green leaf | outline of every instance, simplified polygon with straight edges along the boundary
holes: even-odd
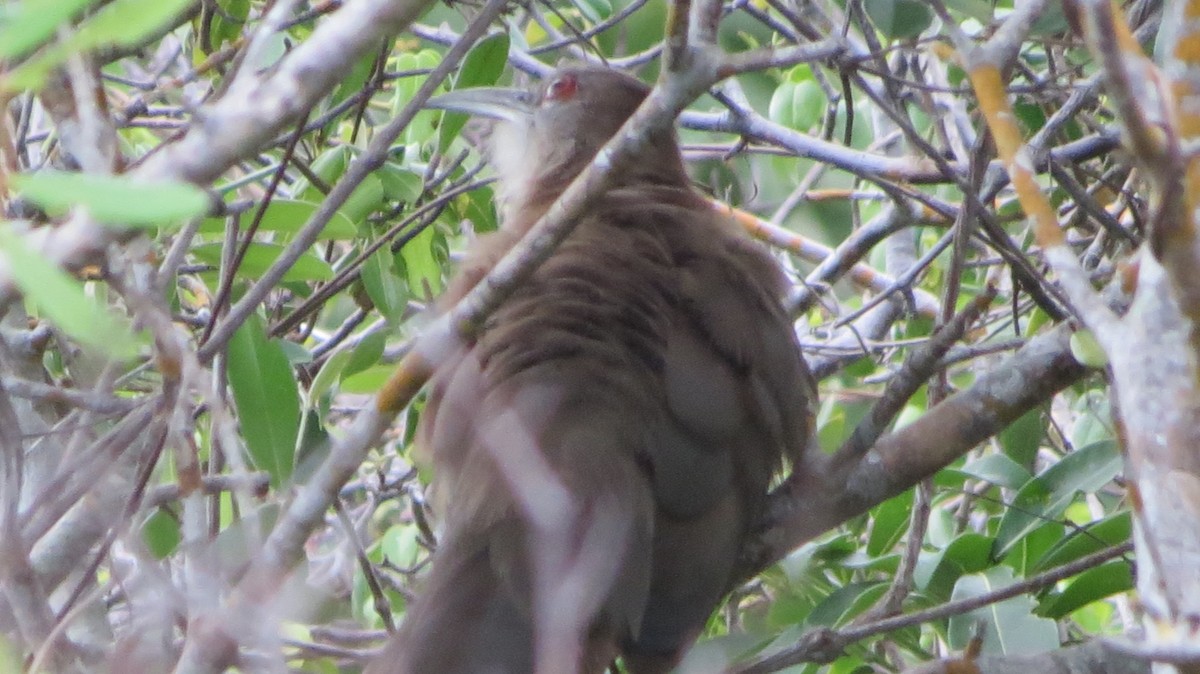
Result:
[[[507,62],[510,42],[507,33],[497,32],[479,41],[464,58],[463,63],[453,87],[454,90],[475,87],[494,85],[498,80]],[[443,153],[458,135],[467,120],[468,116],[463,114],[442,112],[439,123],[439,149]]]
[[[992,548],[992,539],[977,533],[969,532],[957,537],[941,551],[921,554],[914,572],[914,583],[929,595],[939,598],[945,598],[952,590],[959,578],[965,574],[975,573],[987,568],[990,562],[989,554]]]
[[[442,115],[441,111],[423,110],[416,114],[402,136],[402,143],[406,146],[419,146],[434,137],[436,122]],[[424,75],[416,75],[394,80],[395,93],[392,102],[392,114],[397,115],[412,99],[419,88],[428,78]],[[411,53],[400,54],[396,59],[396,71],[414,71],[432,68],[440,59],[440,55],[435,51],[427,49],[415,54]]]
[[[422,177],[414,172],[389,162],[376,172],[381,181],[385,197],[389,200],[411,203],[417,200],[424,190],[424,181]]]
[[[328,103],[329,107],[333,108],[360,91],[371,77],[375,70],[376,63],[380,56],[382,45],[378,45],[365,51],[363,55],[357,59],[339,83]],[[335,118],[325,128],[325,133],[331,135],[336,131],[339,119]],[[355,105],[356,109],[361,103]]]
[[[1090,331],[1085,329],[1081,329],[1072,333],[1069,342],[1072,354],[1079,363],[1088,367],[1099,368],[1105,367],[1108,362],[1108,357],[1100,343]]]
[[[991,604],[966,614],[950,617],[948,639],[952,650],[963,650],[970,640],[977,622],[984,623],[983,653],[1027,656],[1059,648],[1058,631],[1054,622],[1033,615],[1033,602],[1027,595],[1022,596]],[[989,594],[1012,584],[1014,580],[1011,569],[1001,566],[989,568],[985,573],[962,576],[955,585],[952,600],[957,601]]]
[[[314,159],[309,167],[310,171],[327,187],[331,186],[345,173],[350,157],[350,149],[348,145],[337,145],[324,151]],[[307,178],[300,177],[292,187],[291,194],[301,200],[313,202],[321,202],[326,195],[310,183]]]
[[[1071,433],[1071,444],[1077,447],[1084,447],[1102,441],[1115,441],[1115,427],[1108,392],[1091,387],[1072,404],[1072,410],[1078,414]]]
[[[24,0],[20,2],[12,2],[0,9],[0,60],[12,60],[20,57],[49,40],[59,26],[65,24],[96,0]]]
[[[414,525],[394,525],[387,530],[381,538],[379,545],[380,550],[384,558],[400,568],[407,568],[416,563],[420,548],[418,541],[417,530]]]
[[[1042,524],[1020,539],[1018,543],[1010,548],[1008,554],[1003,557],[1000,563],[1011,568],[1019,575],[1026,576],[1030,574],[1030,570],[1055,544],[1063,539],[1066,529],[1065,525],[1057,521],[1049,521]]]
[[[395,365],[375,365],[361,372],[343,379],[339,387],[342,392],[368,394],[377,392],[389,378],[395,369]]]
[[[997,530],[994,554],[1000,558],[1024,536],[1045,521],[1058,518],[1078,492],[1092,492],[1105,485],[1119,473],[1122,467],[1122,458],[1114,441],[1103,440],[1073,452],[1021,487],[1011,507],[1005,513]]]
[[[320,403],[321,397],[332,388],[342,375],[343,370],[352,355],[351,349],[344,348],[336,351],[331,355],[326,360],[314,378],[306,394],[306,405],[310,408],[316,408]]]
[[[385,246],[370,256],[363,264],[361,278],[364,287],[373,304],[382,315],[390,320],[398,320],[402,315],[407,305],[407,294],[405,286],[394,269],[394,258]]]
[[[452,207],[453,214],[460,219],[469,219],[474,223],[476,232],[480,233],[493,231],[497,230],[496,200],[494,192],[490,187],[483,188],[471,191],[465,198],[456,200]]]
[[[970,461],[960,468],[952,468],[947,470],[958,472],[983,481],[1010,489],[1018,489],[1032,478],[1030,472],[1017,463],[1007,455],[995,453]]]
[[[242,325],[229,342],[227,374],[243,436],[252,459],[256,466],[270,475],[272,485],[277,488],[292,475],[300,418],[300,400],[296,382],[284,351],[278,342],[267,338],[263,320],[255,313]]]
[[[864,0],[863,7],[870,19],[883,34],[892,39],[904,39],[915,38],[932,24],[933,13],[927,3],[917,0]]]
[[[913,500],[913,491],[910,489],[900,495],[886,501],[872,510],[871,532],[867,544],[867,554],[873,557],[890,551],[900,539],[907,529],[911,515]]]
[[[1058,619],[1086,605],[1118,593],[1129,591],[1135,586],[1129,561],[1115,560],[1088,570],[1071,580],[1063,590],[1047,597],[1038,607],[1038,614],[1051,619]]]
[[[238,270],[238,275],[254,279],[261,277],[273,264],[283,251],[283,245],[257,242],[252,242]],[[333,278],[333,271],[329,264],[311,254],[303,254],[284,275],[283,281],[327,281]],[[190,252],[199,261],[215,266],[220,264],[224,245],[216,242],[194,246]]]
[[[218,49],[225,44],[236,41],[241,35],[242,28],[249,16],[251,5],[250,0],[224,0],[218,3],[218,11],[214,12],[211,23],[210,38],[209,42],[214,49]],[[199,43],[195,46],[199,49]]]
[[[1040,329],[1044,326],[1053,324],[1053,321],[1049,314],[1039,307],[1035,307],[1030,313],[1023,334],[1028,335],[1033,335],[1038,333]]]
[[[434,245],[437,234],[435,227],[429,226],[408,241],[400,250],[400,257],[404,264],[404,270],[410,294],[429,301],[440,293],[442,285],[442,270],[437,257]]]
[[[773,92],[768,107],[768,118],[781,125],[792,128],[795,115],[793,108],[795,103],[793,94],[798,84],[791,81],[786,81],[779,84]]]
[[[1132,531],[1132,520],[1129,510],[1113,514],[1075,530],[1049,549],[1039,560],[1031,572],[1038,573],[1067,563],[1109,547],[1128,541]]]
[[[178,182],[140,182],[125,176],[111,176],[50,170],[14,175],[11,180],[23,197],[53,214],[61,214],[73,206],[83,207],[97,221],[107,225],[142,227],[154,227],[179,224],[183,221],[203,214],[208,210],[210,202],[205,192],[190,184]]]
[[[381,180],[373,173],[366,176],[364,180],[356,187],[339,210],[346,217],[353,223],[361,223],[366,221],[367,217],[377,211],[383,203],[384,193]]]
[[[26,298],[36,306],[39,314],[45,317],[74,340],[112,358],[125,359],[134,356],[141,340],[124,321],[118,319],[112,309],[87,296],[83,284],[48,261],[5,226],[0,228],[0,251],[6,260],[9,273]]]
[[[386,331],[379,330],[363,337],[351,352],[352,356],[343,369],[341,376],[343,378],[351,376],[379,363],[385,348],[387,335]]]
[[[168,513],[161,509],[156,509],[144,523],[141,530],[143,539],[152,555],[157,559],[163,559],[173,552],[182,539],[179,529],[179,522]]]
[[[73,43],[76,49],[89,49],[110,45],[126,47],[135,46],[156,33],[175,19],[191,4],[193,0],[114,0],[99,10],[82,25]]]
[[[1045,435],[1045,426],[1041,408],[1034,408],[1023,415],[999,433],[998,439],[1005,454],[1009,457],[1027,473],[1033,469],[1037,452]]]
[[[274,199],[267,207],[258,226],[258,232],[280,232],[291,234],[298,232],[320,206],[321,204],[305,201],[282,199]],[[353,239],[359,234],[353,222],[338,210],[333,215],[322,231],[320,238],[334,240]],[[199,230],[203,234],[219,234],[225,230],[225,218],[205,218]],[[251,215],[242,215],[242,225],[249,225]]]
[[[587,19],[593,23],[598,23],[604,21],[612,15],[613,11],[613,6],[609,0],[577,0],[574,4]]]
[[[849,584],[836,590],[814,608],[808,617],[808,624],[835,627],[842,625],[874,604],[888,588],[888,582],[861,582]]]
[[[1030,30],[1030,38],[1037,38],[1064,33],[1069,27],[1062,0],[1050,0],[1040,14]]]
[[[993,3],[986,0],[946,0],[945,4],[949,8],[978,21],[982,24],[986,25],[992,20],[993,12]]]

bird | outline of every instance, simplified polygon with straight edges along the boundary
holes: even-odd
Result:
[[[414,441],[421,455],[430,457],[441,533],[430,567],[396,634],[367,669],[368,674],[599,674],[619,659],[630,674],[663,674],[675,667],[736,581],[738,554],[763,511],[773,477],[788,464],[799,467],[813,443],[817,390],[782,302],[788,279],[776,259],[692,187],[673,129],[655,135],[587,208],[565,240],[434,373]],[[646,98],[651,89],[635,77],[598,65],[566,63],[531,89],[482,88],[457,90],[430,102],[431,106],[493,118],[486,155],[497,175],[501,226],[476,240],[441,301],[447,306],[463,296],[530,229]]]

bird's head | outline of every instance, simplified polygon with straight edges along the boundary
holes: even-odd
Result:
[[[606,68],[587,65],[572,65],[559,68],[532,89],[488,88],[461,89],[432,99],[426,106],[488,117],[497,120],[489,138],[488,158],[500,178],[500,195],[505,206],[505,221],[512,221],[516,212],[536,219],[572,181],[645,99],[651,89],[631,76]],[[673,133],[653,140],[645,153],[617,178],[618,185],[649,182],[687,185],[687,177]]]

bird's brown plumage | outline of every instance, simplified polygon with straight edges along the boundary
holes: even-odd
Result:
[[[731,585],[738,550],[764,503],[769,481],[785,457],[795,461],[809,442],[816,393],[781,301],[783,274],[771,257],[691,190],[674,137],[663,136],[589,209],[563,245],[490,317],[481,333],[436,373],[417,441],[433,457],[444,529],[430,572],[398,635],[368,671],[378,674],[454,673],[601,672],[620,653],[633,674],[669,672]],[[465,292],[542,213],[645,97],[646,86],[622,74],[590,66],[559,69],[534,95],[529,122],[507,122],[496,129],[491,158],[504,181],[505,223],[501,231],[479,244],[448,293],[451,300]]]

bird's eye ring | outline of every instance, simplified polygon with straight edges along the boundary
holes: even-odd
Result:
[[[578,80],[574,75],[566,74],[558,77],[551,81],[547,87],[544,100],[549,101],[564,101],[569,100],[575,96],[578,88]]]

